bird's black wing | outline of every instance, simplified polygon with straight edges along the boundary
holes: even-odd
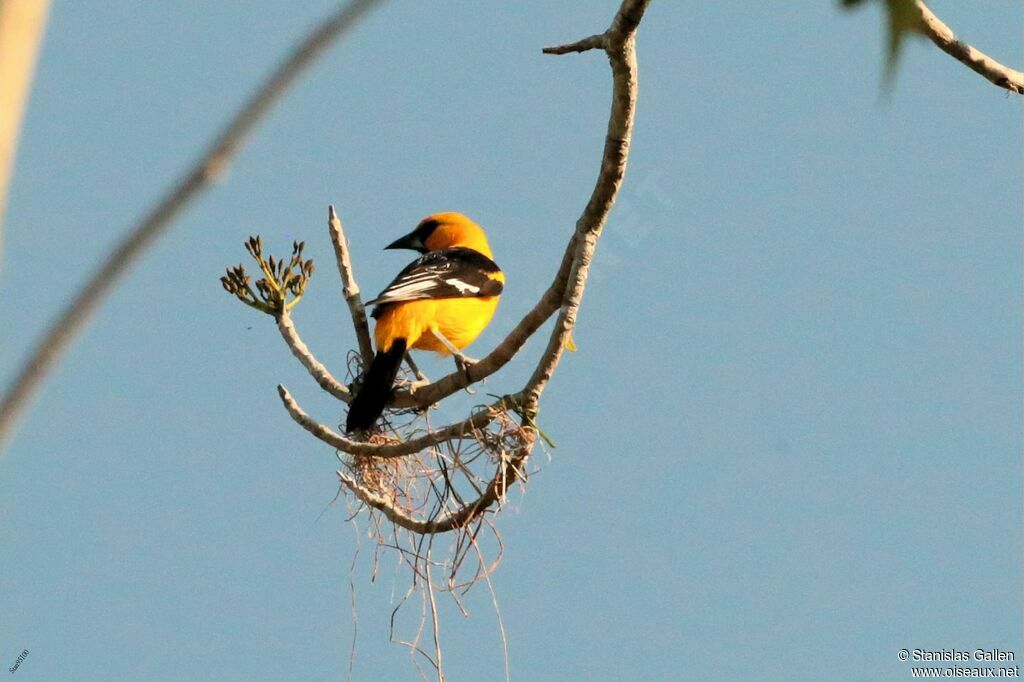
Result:
[[[365,305],[379,305],[425,299],[440,299],[495,296],[501,293],[503,286],[501,282],[493,278],[494,274],[500,272],[500,268],[489,258],[472,249],[457,247],[427,253],[402,270],[380,295]],[[375,318],[379,312],[379,307],[374,313]]]

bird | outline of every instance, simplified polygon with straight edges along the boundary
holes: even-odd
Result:
[[[377,297],[367,302],[366,306],[375,306],[371,316],[376,319],[374,334],[376,353],[350,406],[346,421],[346,432],[370,429],[382,413],[393,392],[393,386],[400,366],[409,349],[425,350],[453,356],[458,367],[466,373],[474,361],[460,352],[475,340],[492,319],[505,283],[504,273],[495,262],[484,230],[464,214],[453,212],[431,214],[423,219],[412,232],[389,244],[385,249],[410,249],[423,254],[403,269]]]

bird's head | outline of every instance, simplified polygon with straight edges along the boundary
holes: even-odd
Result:
[[[409,249],[424,253],[455,247],[463,247],[472,249],[490,258],[493,256],[484,231],[474,222],[460,213],[447,212],[434,214],[422,220],[414,231],[390,244],[385,249]]]

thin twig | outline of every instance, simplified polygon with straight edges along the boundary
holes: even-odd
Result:
[[[438,612],[434,592],[430,569],[430,565],[431,561],[430,557],[433,539],[432,536],[428,543],[426,555],[425,569],[426,579],[426,589],[429,600],[430,609],[432,621],[432,626],[435,654],[436,669],[438,682],[444,682],[445,678],[443,670],[442,653]]]
[[[5,446],[25,408],[45,377],[84,327],[100,304],[118,281],[146,250],[201,193],[226,173],[231,161],[248,139],[255,128],[301,74],[333,43],[358,23],[378,0],[352,0],[315,28],[256,91],[191,168],[145,216],[129,231],[42,337],[0,403],[0,451]]]
[[[563,45],[542,48],[542,54],[560,55],[577,52],[582,52],[594,49],[600,49],[604,50],[606,45],[606,34],[602,33],[585,38],[575,42]]]
[[[432,665],[436,668],[433,660],[429,653],[428,653],[418,646],[418,642],[425,620],[425,611],[426,607],[425,596],[421,595],[421,601],[423,610],[421,617],[421,625],[413,642],[409,642],[404,640],[396,639],[395,634],[395,621],[398,612],[402,607],[416,588],[415,578],[405,594],[391,613],[389,629],[389,638],[391,642],[397,644],[407,647],[410,653],[410,657],[413,661],[422,678],[426,681],[426,676],[423,672],[422,668],[416,655],[418,653]],[[413,575],[419,575],[415,570]]]
[[[505,675],[505,682],[510,682],[510,665],[508,641],[500,608],[498,599],[491,580],[490,575],[493,569],[484,568],[483,577],[486,582],[490,594],[493,607],[497,618],[503,650],[504,671]],[[481,565],[485,564],[485,559],[474,534],[471,538],[471,542],[476,552]],[[501,542],[500,537],[492,525],[492,531],[500,544]]]
[[[916,0],[916,6],[921,12],[922,32],[942,50],[998,86],[1014,93],[1024,94],[1024,72],[1012,69],[1000,63],[968,44],[959,40],[950,28],[930,10],[922,0]]]
[[[350,565],[348,575],[353,632],[349,658],[348,673],[347,679],[351,682],[354,672],[354,668],[356,657],[356,650],[358,631],[358,620],[356,602],[356,591],[354,577],[356,562],[359,556],[361,548],[360,530],[353,514],[349,519],[353,527],[356,545]]]
[[[336,380],[323,364],[319,362],[299,336],[288,312],[284,310],[275,316],[278,328],[282,336],[292,353],[300,362],[323,389],[334,397],[347,403],[351,401],[352,397],[350,392],[346,386]]]
[[[339,273],[343,286],[343,294],[350,312],[364,366],[368,368],[373,359],[374,353],[371,342],[365,310],[360,294],[360,290],[356,282],[345,236],[340,218],[336,214],[335,208],[332,204],[329,208],[329,229],[336,257]]]

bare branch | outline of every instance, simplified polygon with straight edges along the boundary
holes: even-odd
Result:
[[[13,170],[20,127],[29,93],[39,49],[44,34],[49,4],[49,0],[0,0],[0,83],[4,84],[0,92],[0,267],[2,267],[3,241],[3,223],[7,193]]]
[[[292,353],[300,362],[323,389],[338,399],[347,403],[351,401],[352,395],[346,386],[336,380],[326,367],[317,360],[299,336],[290,317],[289,313],[285,311],[275,315],[278,328],[281,334]]]
[[[434,429],[422,436],[398,443],[384,444],[375,444],[351,440],[328,427],[312,419],[283,386],[279,385],[278,391],[285,408],[293,419],[308,432],[325,443],[348,454],[384,458],[391,458],[409,455],[451,440],[474,438],[476,431],[487,426],[502,412],[506,410],[518,400],[518,396],[508,396],[478,410],[468,418],[438,429]]]
[[[611,63],[613,78],[612,102],[600,174],[591,196],[578,221],[571,248],[575,249],[560,313],[546,349],[524,390],[526,415],[535,411],[543,390],[554,371],[568,342],[582,298],[591,261],[597,242],[622,183],[625,174],[632,132],[638,88],[635,48],[635,32],[650,0],[625,0],[606,34],[605,49]]]
[[[922,0],[916,0],[916,6],[921,12],[922,32],[942,50],[998,86],[1012,92],[1024,95],[1024,73],[1005,66],[970,45],[959,40],[950,28],[933,13]]]
[[[21,414],[47,374],[87,323],[101,302],[135,261],[210,184],[224,175],[231,161],[256,127],[306,68],[334,42],[353,28],[377,0],[352,0],[322,23],[303,40],[259,88],[222,131],[213,144],[172,188],[126,235],[43,336],[0,403],[0,450],[4,446]]]
[[[594,49],[605,49],[606,35],[602,33],[588,37],[576,42],[563,45],[542,48],[542,53],[546,54],[559,55],[576,52],[582,52]]]
[[[590,264],[597,242],[599,232],[587,232],[582,238],[576,240],[577,250],[570,276],[572,287],[567,293],[566,302],[561,309],[547,346],[531,377],[522,391],[525,397],[526,414],[531,414],[536,411],[542,393],[559,362],[575,325],[577,313],[582,299]]]
[[[360,290],[356,282],[342,225],[333,205],[329,207],[329,228],[334,249],[339,273],[343,286],[343,294],[349,308],[364,365],[368,368],[373,359],[374,353],[370,338],[365,310],[360,295]]]

